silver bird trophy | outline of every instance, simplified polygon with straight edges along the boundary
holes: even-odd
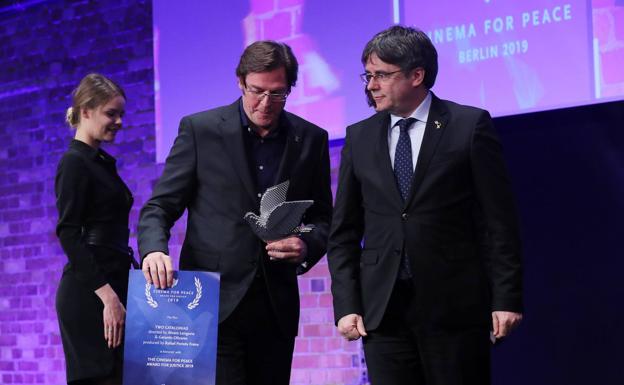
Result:
[[[260,215],[250,212],[246,213],[244,218],[249,224],[256,235],[265,241],[269,241],[281,239],[293,235],[297,235],[312,231],[314,227],[313,225],[303,225],[301,221],[305,211],[315,202],[312,200],[290,201],[286,201],[286,196],[289,186],[289,181],[285,181],[275,186],[268,188],[262,196],[260,204]]]

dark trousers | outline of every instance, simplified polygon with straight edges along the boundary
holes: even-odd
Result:
[[[283,385],[289,384],[295,336],[284,336],[279,327],[269,299],[267,289],[262,278],[256,278],[246,295],[231,315],[219,325],[217,353],[216,385],[262,385],[266,384]]]
[[[369,332],[363,341],[369,377],[372,385],[490,385],[490,353],[489,330],[484,328],[461,330],[434,330],[416,325],[409,315],[414,306],[411,287],[406,283],[398,283],[394,290],[387,310],[379,328]]]

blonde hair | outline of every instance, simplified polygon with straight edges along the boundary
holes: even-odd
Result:
[[[77,88],[72,91],[72,106],[67,109],[66,114],[66,121],[71,128],[76,128],[80,120],[81,111],[85,109],[93,109],[106,103],[117,96],[121,96],[126,99],[125,93],[122,88],[113,81],[103,75],[96,73],[92,73],[85,76],[80,82]]]

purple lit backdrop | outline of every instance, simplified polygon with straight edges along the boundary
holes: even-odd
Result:
[[[235,74],[235,68],[243,48],[255,40],[268,39],[283,41],[292,47],[300,65],[298,82],[288,99],[287,108],[328,130],[332,139],[343,138],[345,125],[371,113],[363,95],[363,85],[358,76],[363,70],[359,58],[364,44],[376,32],[392,24],[392,2],[375,0],[358,1],[356,6],[351,2],[288,0],[275,1],[258,0],[217,3],[200,0],[189,0],[182,2],[154,0],[155,57],[157,125],[157,161],[164,162],[175,137],[180,118],[187,114],[230,103],[240,95]],[[371,18],[369,12],[376,9],[376,18]],[[199,18],[189,18],[188,15],[203,15]]]
[[[438,50],[440,58],[440,81],[435,87],[441,94],[461,103],[480,106],[489,109],[494,116],[507,115],[587,103],[594,100],[593,41],[591,26],[591,6],[587,0],[534,0],[518,2],[472,0],[460,3],[450,0],[436,1],[435,5],[420,10],[416,2],[406,2],[406,23],[420,26],[429,33]],[[444,18],[435,17],[440,8],[456,9]]]
[[[372,33],[387,27],[395,14],[392,1],[333,2],[295,0],[232,2],[223,10],[215,3],[199,12],[176,12],[176,21],[187,24],[199,23],[209,35],[193,37],[193,46],[182,56],[170,55],[163,44],[156,60],[170,59],[198,66],[204,78],[195,82],[184,76],[177,79],[183,90],[169,98],[155,99],[154,70],[153,46],[163,38],[152,30],[152,2],[148,0],[54,1],[0,2],[0,384],[63,384],[64,364],[53,300],[65,257],[54,234],[55,216],[53,180],[57,162],[73,134],[63,123],[71,89],[89,71],[99,71],[122,83],[129,97],[124,127],[115,144],[105,147],[118,158],[120,171],[136,198],[131,215],[132,245],[136,250],[136,222],[139,213],[163,167],[157,163],[156,106],[177,103],[193,112],[228,102],[238,95],[233,71],[250,27],[254,37],[281,39],[278,33],[295,31],[300,40],[288,36],[301,58],[311,51],[312,64],[322,58],[342,85],[357,87],[352,95],[316,84],[302,72],[301,88],[286,107],[322,124],[350,123],[371,113],[364,103],[357,74],[362,71],[359,56],[363,45]],[[610,121],[621,123],[622,119],[610,109],[596,109],[600,124],[585,124],[576,131],[552,127],[568,113],[507,118],[496,123],[514,129],[503,133],[525,224],[537,226],[526,228],[528,309],[526,324],[515,337],[496,349],[495,384],[509,383],[555,383],[562,376],[567,384],[590,383],[580,374],[580,353],[572,350],[588,350],[596,357],[603,349],[608,355],[592,362],[605,366],[592,375],[612,380],[595,383],[623,383],[622,371],[610,363],[624,360],[614,341],[621,334],[612,322],[622,318],[611,299],[621,299],[621,285],[610,288],[618,269],[609,267],[615,252],[617,222],[608,216],[616,216],[621,204],[608,206],[622,195],[622,135],[608,129]],[[342,341],[334,332],[326,260],[300,279],[302,313],[293,366],[292,384],[359,384],[367,379],[359,344]],[[624,7],[621,1],[593,0],[593,32],[601,64],[600,89],[605,98],[624,94]],[[592,232],[602,243],[593,276],[582,275],[575,266],[563,271],[557,258],[571,259]],[[579,193],[575,182],[557,187],[562,178],[538,173],[544,164],[573,182],[595,173],[601,188],[591,189],[589,183]],[[552,205],[544,200],[550,189],[557,189],[556,203],[574,195],[577,208],[569,213],[561,202],[556,215],[551,215]],[[548,244],[553,238],[565,246],[566,240],[557,229],[570,224],[578,226],[574,240],[561,256],[560,246]],[[598,189],[603,196],[599,199],[601,220],[593,219],[585,229],[583,223],[593,211],[589,206]],[[180,220],[172,232],[172,253],[177,256],[184,232],[184,220]],[[580,317],[573,311],[561,312],[562,308],[581,307],[592,303],[590,314],[600,314],[599,320]],[[340,121],[329,115],[323,101],[342,99]],[[525,369],[517,382],[510,381],[496,371],[497,366],[517,372],[518,367]],[[340,148],[337,140],[331,150],[334,189]],[[193,59],[204,50],[209,53],[209,62],[203,65]],[[602,296],[589,294],[591,283],[604,288]],[[593,327],[577,333],[576,318]],[[457,81],[456,88],[470,89],[467,76]],[[319,103],[313,109],[300,102],[308,97]],[[180,115],[164,128],[175,133]],[[575,75],[559,84],[579,84]],[[575,257],[580,267],[590,253]],[[576,125],[582,116],[576,112],[572,124]],[[348,61],[335,60],[343,53]],[[281,19],[292,23],[284,29]],[[452,95],[436,90],[442,98]],[[566,157],[575,160],[571,168]],[[560,347],[552,346],[553,338]]]
[[[363,72],[360,57],[362,47],[373,34],[393,23],[396,18],[405,24],[417,26],[429,34],[439,51],[440,62],[439,79],[433,89],[440,97],[488,109],[494,117],[620,99],[624,96],[624,80],[616,63],[623,55],[612,57],[611,52],[617,47],[607,33],[612,25],[624,24],[624,15],[620,12],[604,13],[610,1],[569,0],[534,0],[518,2],[487,0],[420,2],[415,1],[371,0],[352,2],[289,0],[256,0],[217,4],[198,0],[179,2],[154,0],[154,28],[158,37],[155,45],[157,96],[157,160],[163,162],[175,137],[180,118],[189,113],[228,103],[239,95],[234,70],[241,51],[247,44],[260,39],[273,39],[291,44],[300,62],[300,81],[289,98],[288,109],[328,129],[331,139],[343,138],[346,124],[359,120],[370,112],[363,100],[363,86],[357,75]],[[201,14],[202,18],[188,19],[190,14]]]

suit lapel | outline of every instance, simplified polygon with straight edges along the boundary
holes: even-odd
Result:
[[[243,132],[239,109],[239,100],[228,107],[222,117],[222,121],[219,128],[220,129],[224,144],[240,179],[245,188],[254,202],[258,200],[255,191],[254,183],[249,169],[249,165],[243,140]]]
[[[411,187],[410,197],[407,203],[409,203],[413,200],[414,196],[422,184],[429,163],[437,148],[440,139],[445,131],[449,117],[446,109],[442,102],[436,96],[432,94],[432,101],[422,142],[419,153],[415,171]]]
[[[388,142],[388,131],[390,123],[390,115],[387,113],[381,113],[373,123],[374,129],[377,130],[377,135],[370,136],[377,139],[376,142],[377,145],[375,157],[375,162],[379,167],[381,181],[383,186],[390,186],[388,193],[392,202],[396,203],[400,210],[402,209],[403,203],[394,174],[390,157]]]
[[[287,137],[283,155],[280,164],[276,178],[275,185],[291,179],[291,173],[294,168],[297,161],[299,159],[303,149],[303,144],[304,140],[303,131],[300,127],[292,123],[288,118],[288,114],[284,111],[279,124],[283,124],[282,128],[287,130]]]

